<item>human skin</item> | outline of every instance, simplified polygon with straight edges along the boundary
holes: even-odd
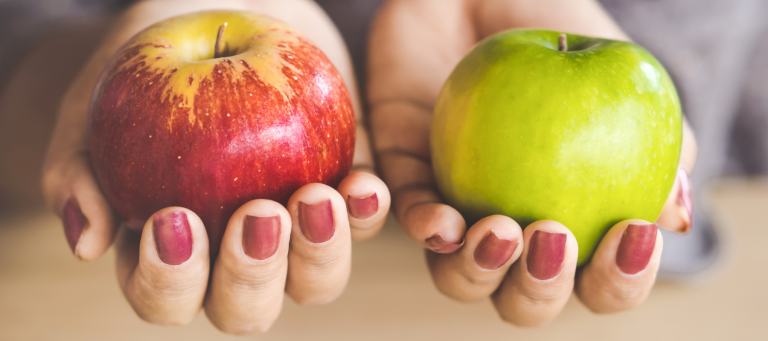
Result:
[[[426,257],[433,280],[438,290],[452,298],[463,301],[479,300],[490,296],[501,318],[511,323],[524,326],[535,326],[547,323],[559,314],[573,291],[591,311],[606,313],[631,309],[644,301],[653,285],[658,268],[663,242],[660,234],[651,222],[633,219],[620,222],[609,229],[589,263],[577,270],[578,245],[567,227],[555,221],[536,221],[523,231],[518,223],[507,216],[489,216],[469,227],[456,209],[444,204],[436,188],[430,160],[429,134],[432,112],[442,86],[457,63],[479,41],[495,33],[514,28],[540,28],[618,40],[629,39],[596,2],[587,0],[551,0],[539,1],[517,0],[391,0],[382,6],[372,27],[368,57],[368,97],[371,110],[372,134],[382,176],[392,192],[394,212],[404,231],[413,241],[426,248]],[[681,187],[688,188],[687,175],[693,170],[696,154],[696,144],[690,129],[684,122],[682,153],[678,178],[657,221],[657,225],[683,234],[689,230],[691,218],[690,191],[681,191]]]
[[[67,239],[76,257],[84,261],[97,260],[116,241],[118,281],[126,298],[139,316],[148,322],[167,325],[186,324],[203,308],[213,324],[222,331],[234,334],[252,334],[266,331],[280,314],[284,293],[300,304],[323,304],[331,301],[342,293],[349,277],[352,241],[373,237],[384,224],[391,200],[386,185],[372,173],[373,164],[351,64],[342,40],[330,21],[315,3],[303,0],[216,0],[160,0],[139,2],[121,15],[93,56],[70,87],[62,103],[43,172],[43,187],[48,207],[63,218]],[[303,186],[290,195],[285,206],[274,201],[261,199],[248,202],[241,206],[228,218],[217,258],[212,258],[205,227],[194,211],[181,207],[167,207],[158,211],[144,223],[140,234],[122,224],[101,191],[92,171],[86,136],[86,120],[89,100],[97,79],[110,57],[131,37],[151,24],[170,17],[208,9],[247,10],[267,15],[287,23],[310,39],[332,62],[348,87],[356,120],[356,142],[351,173],[335,188],[316,183]]]

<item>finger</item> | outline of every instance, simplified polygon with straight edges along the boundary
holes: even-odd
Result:
[[[117,219],[111,207],[103,195],[89,167],[90,161],[86,154],[82,153],[65,159],[61,159],[47,164],[44,170],[43,181],[43,186],[47,202],[50,208],[57,212],[62,220],[66,239],[74,255],[79,259],[86,261],[95,260],[105,253],[111,244],[117,231]]]
[[[575,237],[565,226],[556,221],[536,221],[527,227],[523,234],[525,248],[520,260],[514,263],[498,290],[492,295],[492,300],[502,319],[516,325],[525,326],[537,326],[549,322],[560,313],[569,298],[573,288],[578,252],[578,247]]]
[[[342,293],[348,280],[351,266],[351,241],[350,230],[345,202],[341,195],[331,187],[321,184],[308,184],[296,191],[289,200],[288,207],[292,223],[290,248],[288,258],[289,264],[286,291],[299,305],[322,304],[332,301]]]
[[[118,258],[117,263],[118,280],[126,298],[139,316],[148,322],[166,325],[179,325],[189,323],[201,308],[208,281],[209,267],[209,247],[206,231],[200,218],[190,210],[178,207],[169,207],[156,212],[146,223],[141,235],[126,228],[121,229],[117,245]]]
[[[630,309],[636,307],[646,299],[654,283],[658,269],[663,245],[662,236],[658,229],[657,225],[641,220],[634,219],[621,222],[613,226],[601,241],[589,264],[582,269],[577,276],[575,286],[575,293],[584,304],[591,310],[598,313],[611,313]]]
[[[691,188],[688,175],[684,167],[678,169],[677,177],[669,196],[659,216],[656,221],[662,228],[682,234],[688,233],[692,227],[693,209],[693,200]]]
[[[460,213],[453,208],[445,204],[430,202],[413,202],[422,197],[429,197],[435,195],[428,190],[415,190],[399,193],[403,198],[399,205],[412,205],[402,209],[406,212],[400,216],[401,227],[412,240],[434,252],[444,254],[451,254],[461,249],[465,242],[464,235],[466,231],[466,224]]]
[[[684,116],[683,123],[683,138],[681,150],[680,162],[680,166],[684,168],[689,174],[694,170],[697,157],[698,150],[697,141],[694,133],[690,125]]]
[[[288,252],[291,230],[291,219],[289,213],[282,205],[270,200],[259,199],[248,202],[239,208],[230,219],[222,239],[221,250],[214,267],[208,295],[205,302],[205,311],[210,320],[216,327],[225,332],[239,335],[266,332],[280,314],[283,298],[288,266]]]
[[[342,198],[346,199],[346,205],[348,209],[348,218],[351,230],[351,236],[353,241],[362,240],[367,239],[377,234],[385,223],[388,213],[391,199],[387,187],[382,180],[372,174],[364,172],[354,172],[347,176],[339,185],[337,189]]]
[[[438,253],[452,253],[461,248],[466,230],[466,222],[460,213],[450,206],[443,204],[434,187],[432,171],[429,165],[421,160],[395,152],[385,152],[380,155],[382,171],[393,193],[394,211],[402,229],[409,238],[418,244]]]
[[[458,252],[451,254],[443,254],[427,251],[427,260],[433,280],[438,289],[446,295],[452,298],[463,301],[471,301],[487,297],[497,289],[509,268],[520,256],[523,250],[520,243],[523,239],[523,234],[519,225],[509,217],[498,215],[481,219],[468,230],[464,247]]]
[[[412,101],[384,101],[373,107],[371,116],[374,127],[374,144],[379,153],[380,167],[384,179],[392,192],[394,213],[407,236],[420,245],[438,253],[452,253],[461,248],[466,230],[466,224],[461,214],[450,206],[442,204],[436,190],[434,178],[429,160],[429,144],[430,108]]]
[[[683,119],[683,137],[679,167],[676,180],[661,213],[656,221],[661,228],[682,234],[688,233],[692,227],[693,199],[689,178],[689,174],[693,171],[697,157],[697,144],[694,133],[686,119]]]
[[[385,152],[380,155],[382,172],[388,180],[388,184],[393,192],[394,210],[402,229],[409,238],[420,245],[439,253],[452,253],[461,248],[466,230],[466,222],[460,213],[453,208],[442,203],[440,198],[435,190],[432,169],[425,161],[397,152]]]

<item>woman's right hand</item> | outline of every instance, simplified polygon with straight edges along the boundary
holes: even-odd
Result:
[[[432,111],[442,86],[455,66],[474,45],[485,37],[512,28],[535,27],[622,40],[628,39],[594,0],[549,0],[533,1],[499,0],[391,0],[382,6],[372,29],[369,45],[368,90],[374,146],[379,158],[382,175],[392,192],[394,213],[405,233],[415,242],[425,248],[429,269],[436,287],[447,296],[464,302],[491,297],[497,311],[504,320],[517,325],[531,326],[545,324],[559,314],[573,291],[588,308],[596,312],[614,312],[632,308],[644,301],[654,282],[662,247],[661,236],[652,222],[633,219],[617,223],[605,235],[589,264],[577,270],[578,245],[568,227],[554,221],[539,221],[528,225],[524,231],[514,219],[499,215],[487,217],[468,227],[459,211],[441,202],[432,171],[429,141]],[[681,190],[695,162],[696,149],[692,130],[685,124],[681,170],[659,221],[664,227],[686,233],[691,221],[690,192]]]
[[[186,324],[203,308],[213,324],[224,332],[236,334],[258,333],[267,330],[279,315],[285,293],[299,304],[322,304],[332,301],[342,293],[348,280],[351,263],[351,241],[371,238],[381,229],[388,214],[390,199],[387,187],[373,172],[373,164],[350,60],[342,39],[329,19],[314,2],[306,0],[273,0],[251,1],[223,0],[161,0],[141,2],[124,13],[67,93],[61,106],[57,123],[45,163],[43,186],[48,206],[62,217],[68,243],[77,258],[87,261],[99,258],[116,238],[118,280],[125,296],[140,317],[155,324]],[[266,14],[290,24],[313,41],[334,64],[348,86],[358,122],[353,171],[335,189],[322,184],[308,184],[296,191],[285,206],[270,200],[253,200],[241,206],[232,216],[227,225],[214,266],[210,265],[209,243],[205,227],[196,213],[182,207],[170,207],[160,210],[150,217],[139,232],[121,225],[94,177],[86,143],[86,123],[88,104],[96,81],[109,59],[121,45],[140,30],[165,18],[206,9],[237,9]]]

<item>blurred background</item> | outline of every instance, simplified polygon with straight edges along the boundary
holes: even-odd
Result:
[[[696,133],[699,146],[699,160],[692,179],[697,205],[693,233],[685,238],[667,234],[660,282],[644,305],[629,312],[605,316],[591,314],[573,298],[564,311],[551,325],[537,329],[522,329],[501,323],[488,301],[471,304],[457,303],[439,294],[432,285],[421,250],[401,233],[391,218],[380,237],[354,245],[353,270],[348,289],[340,299],[323,307],[299,307],[286,299],[283,315],[268,333],[257,339],[443,339],[448,340],[507,337],[521,340],[710,339],[768,339],[768,292],[763,288],[768,281],[768,224],[761,214],[768,208],[768,55],[768,2],[761,0],[605,0],[600,2],[633,39],[650,50],[663,62],[679,87],[685,112]],[[218,332],[202,314],[188,327],[158,327],[140,321],[123,298],[114,277],[113,252],[92,263],[78,263],[68,249],[58,219],[44,208],[39,182],[42,161],[62,95],[120,11],[134,1],[123,0],[0,0],[0,237],[0,340],[116,340],[184,338],[188,340],[234,339]],[[364,61],[368,26],[380,0],[318,0],[340,29],[348,45],[361,84],[365,84]]]

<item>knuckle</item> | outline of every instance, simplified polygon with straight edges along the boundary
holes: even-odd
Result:
[[[594,288],[597,290],[590,290],[586,292],[577,292],[580,299],[588,309],[594,313],[601,314],[613,313],[631,309],[637,306],[644,301],[644,291],[640,288],[632,286],[623,287],[617,284],[613,284],[603,288]]]
[[[143,286],[139,285],[133,292],[129,291],[126,295],[127,299],[138,316],[143,320],[150,323],[160,325],[185,325],[191,322],[195,315],[196,309],[191,312],[185,308],[191,299],[190,292],[193,289],[187,288],[169,289],[167,285],[159,286]]]
[[[200,288],[207,286],[207,278],[202,278],[198,277],[183,279],[170,277],[164,277],[161,273],[157,276],[150,276],[143,272],[134,277],[135,282],[133,286],[136,300],[139,306],[156,306],[171,302],[181,302],[197,294]]]
[[[461,302],[474,302],[484,298],[488,298],[488,293],[481,292],[474,290],[466,290],[466,288],[461,288],[457,287],[451,283],[447,283],[444,281],[435,281],[435,285],[439,292],[451,299]]]
[[[225,285],[237,291],[240,291],[258,293],[272,288],[274,283],[282,280],[282,275],[280,271],[272,271],[255,273],[238,271],[233,269],[233,271],[227,271],[227,273],[224,277]]]
[[[537,327],[546,324],[550,319],[540,319],[532,317],[521,317],[515,314],[511,314],[499,312],[499,315],[503,322],[514,325],[520,327]]]
[[[514,325],[519,325],[518,317],[514,314],[505,312],[504,310],[497,310],[500,318],[503,322]]]
[[[605,295],[603,302],[597,302],[588,305],[588,308],[595,313],[603,314],[629,310],[639,305],[644,299],[641,291],[633,288],[628,288],[626,289],[620,289],[608,290]]]
[[[509,324],[516,325],[516,319],[512,316],[510,314],[506,314],[502,312],[499,312],[500,319],[504,322]]]
[[[534,288],[523,286],[520,289],[520,298],[526,306],[545,306],[557,302],[563,298],[564,292],[560,287],[540,287]]]
[[[220,329],[222,332],[233,335],[241,335],[239,336],[248,335],[263,334],[269,330],[270,326],[254,326],[249,328],[236,328]]]
[[[46,164],[42,170],[41,178],[40,179],[43,190],[46,197],[52,195],[52,190],[61,182],[62,176],[62,166],[58,163],[54,163],[52,164]]]
[[[58,178],[60,166],[56,163],[46,163],[42,170],[42,176],[41,180],[44,186],[47,184],[51,183],[54,179]]]
[[[465,270],[462,274],[462,276],[468,284],[474,287],[486,287],[496,285],[500,281],[494,277],[480,277],[472,274],[466,273]]]
[[[607,293],[611,299],[617,302],[624,303],[628,303],[636,301],[640,296],[640,291],[634,288],[623,288],[616,286],[612,290],[608,290]]]
[[[335,247],[337,248],[329,248],[325,250],[321,250],[320,252],[297,252],[299,257],[299,261],[307,271],[320,272],[320,273],[335,269],[344,262],[348,260],[350,251],[348,248]]]
[[[432,280],[436,288],[444,295],[452,299],[463,302],[471,302],[486,298],[494,292],[499,286],[501,279],[496,276],[484,276],[471,273],[471,271],[465,268],[455,266],[455,264],[436,264],[432,259],[429,268]]]
[[[195,316],[192,314],[187,314],[187,316],[180,314],[165,314],[159,313],[145,306],[141,306],[137,305],[132,302],[132,306],[138,317],[144,321],[155,325],[172,326],[181,326],[189,324]]]
[[[291,294],[291,298],[297,305],[301,306],[322,305],[327,304],[335,300],[340,294],[335,292],[325,292],[327,293],[313,294]]]
[[[384,225],[382,221],[381,223],[375,224],[371,226],[350,226],[351,236],[353,242],[361,241],[369,239],[377,235],[381,230]]]
[[[421,226],[432,226],[439,227],[449,225],[463,224],[464,222],[462,217],[456,210],[449,206],[442,204],[428,202],[424,203],[419,203],[409,208],[405,213],[405,224],[412,227]]]
[[[555,309],[548,309],[531,305],[523,298],[515,298],[511,300],[502,300],[494,294],[493,299],[494,307],[502,320],[506,323],[521,327],[536,327],[547,324],[559,314],[559,310]]]
[[[242,336],[249,335],[262,334],[266,332],[271,328],[272,322],[262,323],[258,322],[248,323],[233,322],[228,319],[211,319],[211,321],[217,329],[226,334]]]
[[[516,305],[511,305],[512,302],[508,301],[499,301],[498,297],[493,296],[493,304],[495,309],[498,314],[500,319],[505,323],[517,326],[530,326],[532,325],[529,320],[528,323],[522,319]]]
[[[144,287],[147,292],[146,295],[157,299],[169,300],[170,301],[186,297],[189,294],[199,286],[199,281],[181,281],[173,283],[160,281],[152,283],[153,282],[144,281]]]

